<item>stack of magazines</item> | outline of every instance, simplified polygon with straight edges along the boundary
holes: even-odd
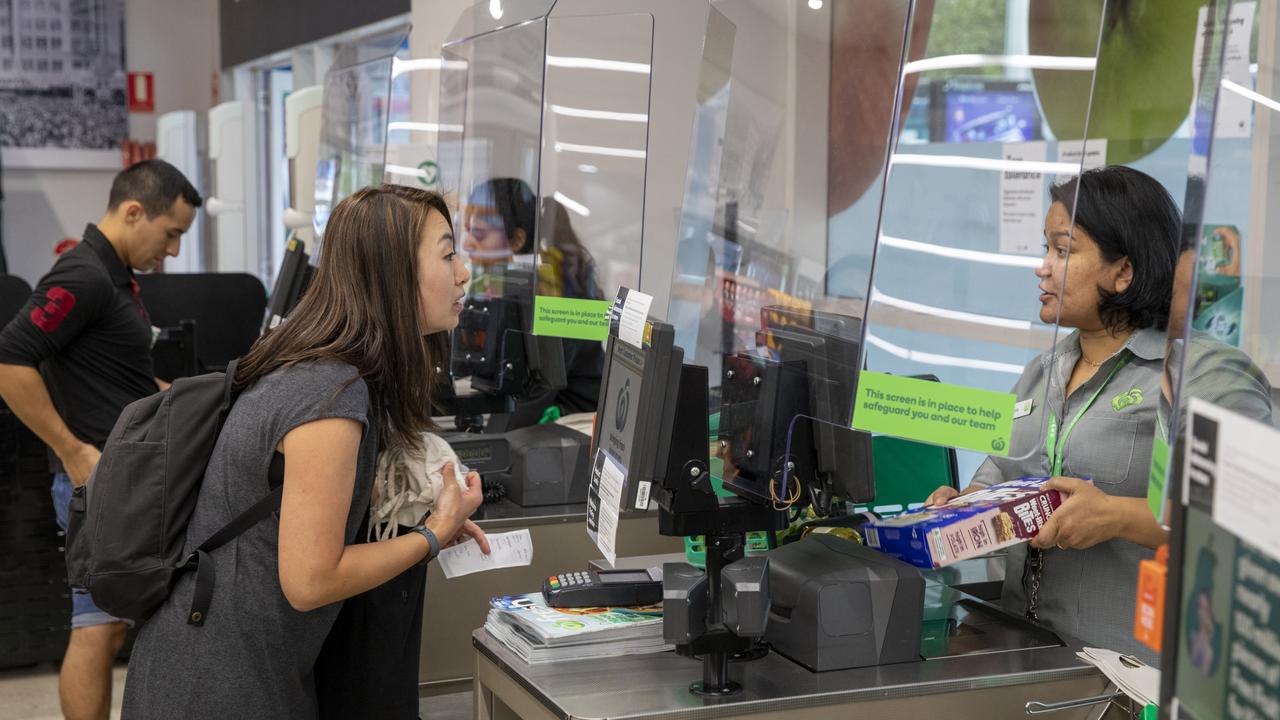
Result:
[[[525,661],[531,664],[655,653],[671,650],[675,647],[664,642],[662,635],[662,606],[574,608],[554,608],[547,605],[541,593],[529,593],[523,595],[494,597],[485,625],[486,632],[509,648]]]

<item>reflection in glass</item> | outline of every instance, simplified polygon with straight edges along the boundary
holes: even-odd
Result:
[[[320,248],[323,244],[323,233],[331,210],[341,200],[361,188],[382,183],[385,164],[389,101],[391,90],[393,55],[388,55],[351,66],[332,69],[325,77],[322,122],[321,141],[316,170],[314,222],[317,246],[310,254],[314,262],[318,262]],[[393,52],[401,43],[392,44]]]
[[[576,15],[566,6],[564,18],[553,12],[547,23],[547,65],[542,122],[544,140],[541,157],[540,194],[543,199],[540,227],[541,246],[538,295],[588,299],[612,299],[620,286],[639,288],[644,218],[654,20],[649,14]],[[592,278],[582,277],[588,268]]]
[[[436,65],[441,75],[440,184],[458,197],[459,246],[472,273],[469,298],[454,339],[453,369],[456,377],[475,376],[494,361],[510,331],[530,334],[538,296],[598,301],[613,297],[620,286],[638,287],[644,207],[649,85],[653,19],[650,15],[554,16],[551,2],[501,3],[501,14],[466,12]],[[526,399],[526,404],[557,405],[563,413],[595,409],[602,369],[602,345],[595,340],[564,339],[563,346],[568,386],[553,393]]]

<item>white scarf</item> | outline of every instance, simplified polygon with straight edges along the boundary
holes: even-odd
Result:
[[[425,514],[433,510],[444,483],[443,468],[446,463],[453,462],[455,476],[460,486],[465,489],[467,469],[458,461],[456,453],[442,438],[431,433],[423,433],[420,448],[386,449],[379,454],[370,505],[369,540],[384,540],[397,536],[399,526],[416,526]]]

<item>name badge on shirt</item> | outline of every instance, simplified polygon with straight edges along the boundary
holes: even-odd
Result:
[[[1030,415],[1033,407],[1033,399],[1030,398],[1017,402],[1014,407],[1013,419],[1016,419]]]

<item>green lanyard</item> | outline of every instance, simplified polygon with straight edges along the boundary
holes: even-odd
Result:
[[[1064,450],[1069,436],[1080,419],[1096,400],[1113,378],[1129,361],[1131,356],[1126,352],[1107,376],[1067,425],[1059,440],[1059,423],[1054,413],[1049,409],[1045,445],[1046,455],[1050,462],[1051,476],[1061,476],[1063,472]]]

